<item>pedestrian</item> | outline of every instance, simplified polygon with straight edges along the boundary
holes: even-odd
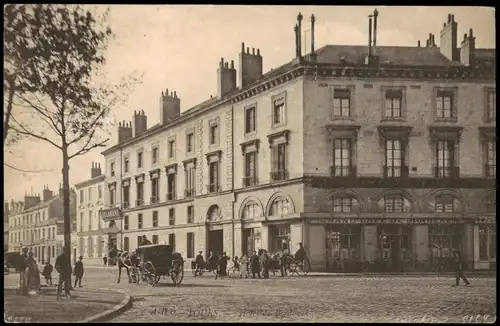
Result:
[[[44,267],[42,274],[45,278],[47,287],[49,284],[52,285],[52,278],[51,274],[53,270],[53,266],[50,263],[50,261],[47,261]]]
[[[33,255],[32,251],[28,253],[28,257],[26,260],[26,270],[25,274],[26,282],[26,288],[28,291],[32,291],[34,287],[38,292],[40,289],[40,274],[37,263],[33,256]]]
[[[107,262],[108,260],[106,254],[103,258],[103,266],[106,267],[107,266]]]
[[[208,252],[207,264],[207,268],[211,273],[212,271],[212,270],[216,269],[216,267],[217,257],[216,257],[211,249],[209,249]]]
[[[227,276],[227,265],[229,258],[226,254],[226,252],[223,252],[222,256],[221,254],[218,263],[219,269],[218,267],[219,274],[219,278],[223,279],[222,278]]]
[[[460,278],[461,280],[462,278],[465,283],[467,287],[471,284],[470,283],[464,274],[465,263],[462,255],[460,251],[455,249],[454,253],[455,257],[456,277],[456,282],[455,286],[459,286]]]
[[[240,264],[239,277],[242,278],[244,274],[245,278],[248,278],[248,258],[246,254],[243,254],[241,258],[240,259]]]
[[[196,256],[195,263],[195,272],[194,277],[198,276],[198,274],[201,275],[201,271],[204,269],[205,265],[204,258],[203,259],[202,251],[199,251],[198,255]]]
[[[76,287],[78,283],[78,288],[79,287],[82,287],[81,283],[84,272],[84,268],[82,260],[83,258],[84,257],[80,256],[78,261],[75,264],[74,270],[75,280],[74,287]]]
[[[70,288],[71,288],[70,280],[71,282],[71,264],[69,252],[69,248],[63,246],[63,252],[56,258],[55,267],[59,274],[59,278],[57,290],[57,299],[59,299],[61,294],[62,288],[64,286],[65,293],[66,297],[71,298]]]
[[[20,280],[19,284],[20,288],[20,293],[27,296],[26,278],[25,276],[27,264],[27,259],[28,259],[26,251],[23,251],[23,253],[19,258],[17,266],[20,276]]]
[[[260,255],[260,260],[263,272],[263,278],[265,279],[269,279],[269,262],[270,258],[266,250],[262,250],[261,257]]]
[[[259,258],[256,251],[253,251],[253,254],[250,260],[250,266],[252,274],[252,278],[255,278],[256,273],[257,274],[259,279],[260,277],[261,279],[260,270],[260,265]]]
[[[283,277],[287,276],[288,262],[288,254],[286,249],[282,249],[280,259],[280,268],[281,276]]]

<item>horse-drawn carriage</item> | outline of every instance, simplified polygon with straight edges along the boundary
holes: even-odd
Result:
[[[287,271],[291,275],[296,274],[300,276],[305,276],[309,273],[310,269],[310,263],[308,258],[306,257],[302,260],[298,260],[291,255],[287,255],[286,259],[286,263]],[[278,270],[279,272],[282,264],[281,253],[276,253],[271,255],[270,264],[270,270],[274,275]]]
[[[139,261],[139,263],[131,268],[132,276],[138,285],[141,279],[145,281],[151,286],[155,286],[159,281],[162,276],[165,278],[169,275],[175,285],[179,285],[182,281],[184,276],[184,261],[181,254],[173,252],[173,247],[169,245],[154,244],[141,246],[136,249],[136,253]]]

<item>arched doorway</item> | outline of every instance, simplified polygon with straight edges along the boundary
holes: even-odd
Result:
[[[222,218],[222,213],[218,205],[212,205],[207,211],[206,220],[208,228],[208,233],[207,242],[208,248],[206,249],[211,249],[214,255],[217,256],[223,253],[224,249],[223,238],[223,231],[222,224],[219,223]]]

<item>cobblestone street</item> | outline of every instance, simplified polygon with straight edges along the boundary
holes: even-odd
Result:
[[[456,322],[492,322],[496,319],[495,278],[470,277],[471,286],[453,287],[455,279],[451,277],[424,276],[420,277],[387,276],[367,277],[291,277],[287,278],[275,277],[268,280],[260,279],[232,279],[214,280],[209,274],[196,279],[187,271],[180,287],[174,287],[170,279],[161,279],[159,284],[155,287],[144,285],[127,284],[126,275],[121,284],[116,284],[116,270],[88,269],[84,278],[86,286],[103,286],[115,288],[128,289],[135,300],[132,308],[110,322],[227,322],[231,321],[254,322],[413,322],[451,323]]]

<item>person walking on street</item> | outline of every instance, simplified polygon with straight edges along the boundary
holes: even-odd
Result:
[[[19,284],[20,288],[20,293],[24,295],[27,295],[26,276],[25,274],[27,266],[27,262],[28,256],[27,258],[27,253],[24,251],[22,255],[19,258],[18,266],[17,267],[19,271],[20,276],[20,280]]]
[[[106,267],[107,265],[107,258],[106,254],[103,258],[103,266]]]
[[[45,278],[46,282],[46,285],[52,285],[52,277],[51,275],[53,270],[53,266],[51,265],[49,261],[47,261],[44,267],[42,274]]]
[[[261,264],[263,271],[263,275],[264,279],[269,279],[269,262],[270,258],[269,255],[266,250],[263,250],[261,256]]]
[[[248,258],[246,254],[243,254],[241,258],[240,259],[240,264],[239,277],[242,278],[244,274],[245,278],[248,278]]]
[[[253,251],[253,254],[250,260],[250,266],[252,274],[252,278],[255,278],[256,273],[257,274],[259,279],[260,277],[261,279],[260,270],[260,263],[259,258],[256,251]]]
[[[202,253],[202,251],[199,251],[198,255],[196,256],[195,263],[195,271],[194,275],[195,277],[198,276],[205,267],[204,265],[205,265],[204,259]]]
[[[460,251],[456,249],[454,253],[455,257],[456,278],[456,284],[453,286],[459,286],[460,280],[461,278],[465,282],[466,286],[470,286],[470,283],[464,274],[465,264],[463,257]]]
[[[288,262],[288,252],[286,249],[282,249],[280,259],[280,268],[281,276],[283,277],[287,276]]]
[[[59,274],[59,278],[57,290],[57,299],[59,299],[61,294],[62,288],[64,286],[65,293],[66,297],[71,298],[70,288],[71,288],[71,263],[69,253],[69,248],[63,247],[63,252],[56,258],[55,267],[56,270]]]
[[[74,272],[75,278],[74,286],[76,289],[77,283],[79,287],[82,287],[81,283],[84,272],[84,268],[82,260],[83,258],[81,255],[76,263],[74,268]]]

